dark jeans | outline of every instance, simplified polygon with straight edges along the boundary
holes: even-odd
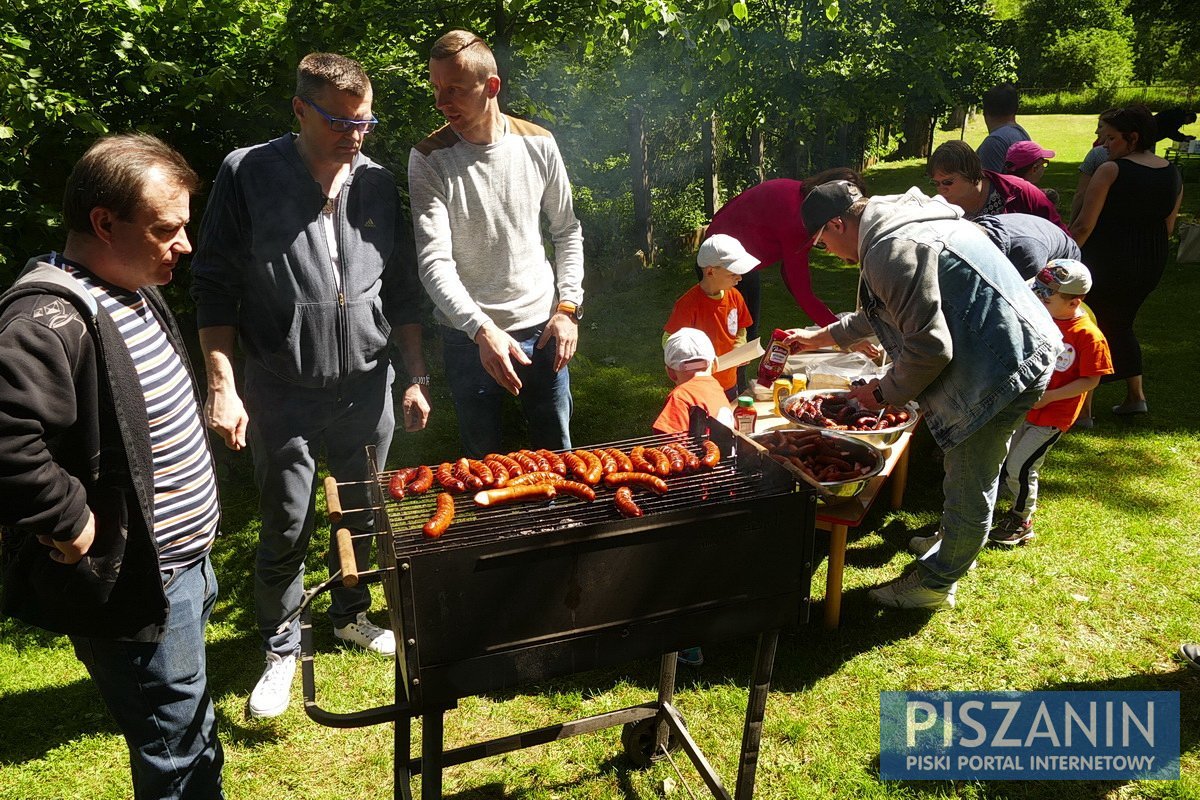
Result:
[[[293,622],[282,634],[275,632],[284,617],[299,606],[304,590],[304,563],[315,524],[314,496],[316,487],[317,459],[323,446],[329,473],[346,486],[343,503],[346,508],[363,508],[368,505],[360,486],[352,485],[368,477],[365,446],[375,445],[378,467],[385,466],[395,423],[391,389],[394,373],[390,365],[347,379],[334,389],[308,389],[289,384],[248,363],[246,374],[246,406],[250,418],[249,439],[260,497],[261,524],[255,568],[255,611],[265,650],[284,657],[299,650],[299,623]],[[339,584],[331,592],[329,616],[335,628],[344,626],[370,607],[369,587],[363,583],[350,589]],[[341,523],[355,534],[372,530],[373,523],[370,511],[346,513]],[[369,565],[371,537],[355,538],[355,554],[358,565]],[[330,574],[340,569],[336,547],[327,548]]]
[[[221,778],[223,752],[217,734],[214,710],[207,686],[204,631],[217,595],[217,583],[208,557],[192,565],[161,574],[169,605],[169,626],[162,641],[154,643],[71,637],[77,656],[86,667],[124,735],[129,749],[135,800],[211,800],[224,797]]]
[[[463,453],[474,459],[502,449],[502,412],[505,399],[510,395],[485,370],[480,359],[479,348],[464,332],[442,326],[444,364],[448,383],[455,405]],[[568,367],[554,372],[555,343],[552,339],[540,350],[535,346],[544,329],[542,325],[534,328],[509,332],[532,362],[529,366],[514,364],[522,385],[519,397],[529,433],[530,447],[558,450],[571,448],[569,424],[573,406]]]

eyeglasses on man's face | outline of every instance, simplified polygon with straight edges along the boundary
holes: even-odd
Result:
[[[951,178],[939,179],[932,179],[931,181],[932,185],[936,188],[940,187],[947,188],[951,186],[957,181],[957,177],[949,177]]]
[[[813,241],[811,247],[817,250],[823,251],[827,250],[827,245],[823,240],[823,236],[829,223],[828,222],[821,227],[813,238]]]
[[[371,133],[379,123],[378,119],[373,116],[366,120],[357,120],[333,117],[309,98],[301,98],[328,121],[331,130],[337,133],[348,133],[356,130],[366,134]]]

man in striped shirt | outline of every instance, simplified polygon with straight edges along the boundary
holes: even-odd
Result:
[[[0,482],[4,581],[2,612],[69,637],[128,742],[135,798],[220,798],[223,757],[207,683],[204,632],[218,590],[209,557],[220,519],[216,482],[194,382],[175,323],[156,288],[169,282],[179,257],[191,250],[185,229],[197,176],[176,151],[154,137],[137,134],[102,138],[85,153],[68,180],[63,208],[68,231],[64,252],[34,259],[0,303]]]

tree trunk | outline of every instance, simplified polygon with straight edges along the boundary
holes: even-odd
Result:
[[[931,116],[927,113],[906,109],[904,120],[904,142],[900,149],[900,156],[908,158],[927,158],[931,152],[932,128],[933,122]]]
[[[704,205],[706,217],[710,220],[720,207],[717,147],[717,114],[713,112],[703,120],[703,133],[704,183]]]
[[[765,151],[764,140],[764,134],[761,125],[756,125],[751,135],[750,165],[759,183],[765,181],[765,174],[764,155]]]
[[[632,192],[635,218],[636,244],[641,251],[643,263],[648,266],[653,264],[655,257],[654,247],[651,193],[647,139],[645,133],[643,108],[635,105],[631,110],[629,121],[629,146],[631,161]]]

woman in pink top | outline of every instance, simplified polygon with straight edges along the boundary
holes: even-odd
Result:
[[[718,210],[705,235],[726,234],[737,239],[749,253],[759,260],[761,266],[743,276],[738,288],[746,302],[754,322],[747,331],[748,340],[757,337],[760,306],[760,269],[780,262],[782,279],[801,309],[820,327],[836,321],[836,315],[813,293],[808,259],[812,236],[805,228],[800,216],[800,207],[805,195],[805,188],[836,180],[848,180],[866,194],[866,188],[861,175],[847,168],[836,168],[824,171],[802,181],[784,178],[768,180],[750,188],[732,198]]]

